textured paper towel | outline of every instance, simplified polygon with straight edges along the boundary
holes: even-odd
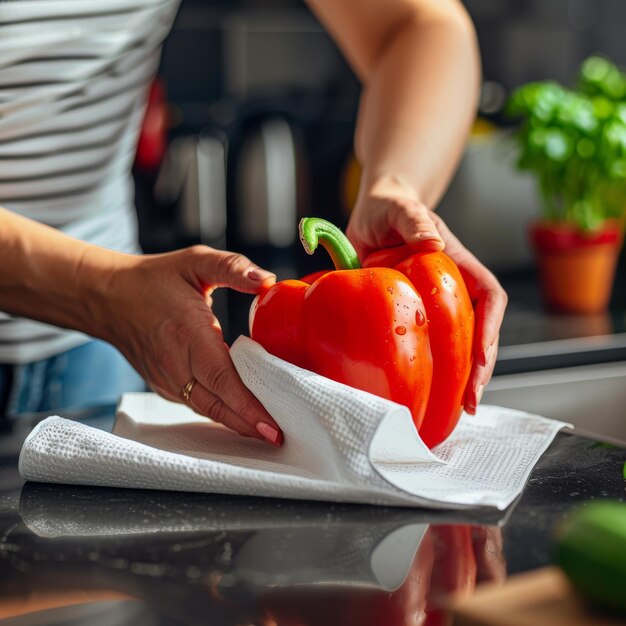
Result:
[[[179,405],[172,404],[152,394],[125,394],[120,405],[113,435],[68,420],[51,416],[36,427],[25,442],[20,457],[20,473],[26,480],[123,487],[190,491],[377,504],[454,508],[480,505],[505,509],[521,491],[533,466],[564,423],[508,409],[483,405],[475,417],[464,415],[453,435],[431,453],[417,435],[407,408],[303,370],[268,354],[254,341],[241,336],[234,344],[230,353],[242,379],[282,428],[286,438],[284,447],[277,450],[259,441],[243,438]]]

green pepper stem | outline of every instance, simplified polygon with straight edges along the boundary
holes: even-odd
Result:
[[[302,218],[299,224],[299,233],[302,244],[307,254],[312,255],[320,243],[331,256],[336,270],[360,269],[361,267],[356,251],[344,233],[336,226],[324,219],[312,217],[310,218]]]

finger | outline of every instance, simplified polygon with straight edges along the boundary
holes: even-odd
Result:
[[[430,251],[443,250],[445,246],[444,242],[430,213],[424,204],[411,200],[397,199],[393,204],[389,213],[389,224],[402,238],[406,244],[421,251]]]
[[[496,362],[497,355],[498,339],[496,339],[493,345],[493,350],[491,351],[486,364],[482,365],[475,360],[472,367],[465,396],[465,411],[470,414],[475,414],[477,408],[482,398],[485,389],[493,373]]]
[[[475,305],[476,329],[476,335],[474,345],[474,352],[477,362],[483,366],[487,364],[494,351],[494,345],[498,338],[508,300],[506,293],[494,279],[495,283],[489,284]]]
[[[496,364],[500,330],[507,302],[507,295],[494,278],[491,288],[483,292],[475,305],[476,332],[474,343],[474,361],[466,390],[465,403],[465,411],[473,415],[481,400],[484,391],[491,378]]]
[[[187,404],[198,413],[226,426],[241,435],[260,439],[264,439],[257,431],[253,429],[241,418],[230,410],[218,397],[204,389],[200,383],[192,375],[187,375],[186,383],[173,385],[178,389],[174,392],[162,385],[152,384],[151,388],[161,396],[171,401]],[[184,397],[183,387],[193,380],[193,384],[188,400]],[[179,376],[174,378],[179,382],[185,378]]]
[[[281,445],[283,440],[282,432],[260,403],[242,383],[233,365],[222,335],[217,319],[207,307],[203,312],[203,320],[200,332],[188,324],[177,325],[170,334],[167,341],[154,361],[159,363],[150,379],[164,397],[183,403],[183,387],[193,379],[197,379],[192,389],[204,387],[211,396],[201,405],[197,405],[200,413],[217,420],[243,434],[251,435],[262,439],[274,445]],[[218,404],[217,399],[225,405]]]
[[[243,255],[226,251],[217,250],[206,246],[195,246],[190,249],[194,260],[193,269],[195,275],[199,281],[203,290],[212,289],[218,287],[228,287],[244,293],[257,293],[275,283],[276,277],[273,273],[261,268]]]
[[[221,334],[215,331],[206,333],[204,342],[192,347],[190,356],[192,373],[202,387],[222,401],[225,407],[238,416],[263,439],[274,445],[281,445],[283,441],[283,435],[278,425],[255,396],[248,389],[241,380],[233,364],[227,347],[224,343]]]
[[[243,436],[256,438],[265,440],[256,429],[252,427],[239,416],[230,409],[220,398],[206,389],[197,381],[193,387],[190,394],[189,403],[194,410],[199,413],[206,416],[212,420],[225,426]]]
[[[358,233],[359,233],[358,229],[354,224],[351,218],[346,229],[346,236],[352,244],[357,254],[358,259],[362,262],[366,259],[369,254],[375,251],[375,248],[366,244],[361,238]]]

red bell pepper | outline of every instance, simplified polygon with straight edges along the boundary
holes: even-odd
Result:
[[[361,269],[356,253],[343,233],[325,220],[306,218],[301,223],[301,239],[307,252],[312,253],[320,242],[332,256],[337,271],[315,273],[298,280],[281,281],[258,296],[253,304],[250,317],[250,335],[274,355],[335,380],[403,404],[411,410],[414,423],[426,445],[433,447],[447,438],[455,427],[462,411],[464,393],[471,369],[474,316],[472,304],[460,272],[452,260],[441,252],[416,253],[406,246],[379,251],[369,256]]]
[[[474,313],[472,303],[463,278],[456,264],[444,252],[429,252],[417,253],[407,245],[379,251],[368,256],[363,263],[363,267],[392,267],[404,274],[411,282],[421,296],[425,306],[429,323],[429,337],[433,360],[433,379],[426,413],[419,432],[422,439],[428,447],[433,447],[445,440],[451,434],[459,419],[463,408],[464,394],[471,370],[474,329]]]
[[[429,345],[427,314],[419,294],[406,276],[391,268],[375,268],[361,269],[356,252],[342,232],[330,223],[316,218],[304,218],[300,226],[301,238],[307,252],[312,254],[319,242],[330,254],[337,270],[314,275],[308,280],[283,280],[257,296],[251,309],[250,320],[251,337],[276,356],[329,378],[407,406],[411,411],[415,425],[419,428],[425,413],[432,377],[432,359]]]

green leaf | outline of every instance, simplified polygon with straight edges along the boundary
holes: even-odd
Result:
[[[611,167],[611,173],[613,177],[626,180],[626,159],[622,159],[614,162]]]
[[[556,129],[552,129],[546,132],[543,145],[546,155],[550,158],[556,161],[566,161],[571,155],[573,148],[573,142],[563,131]]]
[[[600,95],[592,98],[593,113],[596,118],[602,119],[606,119],[610,117],[614,113],[616,108],[615,103],[610,100],[604,96]]]
[[[615,107],[614,114],[615,118],[619,120],[623,123],[626,124],[626,103],[620,103]]]
[[[581,66],[579,81],[580,90],[590,95],[601,94],[612,100],[620,101],[626,97],[626,75],[619,70],[619,68],[607,59],[599,56],[591,56]]]
[[[569,89],[553,81],[534,82],[523,85],[514,90],[506,106],[507,114],[520,117],[522,121],[516,133],[518,148],[518,167],[533,173],[536,177],[543,202],[543,213],[546,218],[569,221],[586,230],[597,228],[606,217],[622,217],[626,215],[626,75],[608,59],[593,55],[581,65],[578,89]]]
[[[590,159],[595,154],[596,150],[596,146],[594,142],[588,138],[583,138],[578,141],[576,147],[576,151],[579,156],[583,159]]]

